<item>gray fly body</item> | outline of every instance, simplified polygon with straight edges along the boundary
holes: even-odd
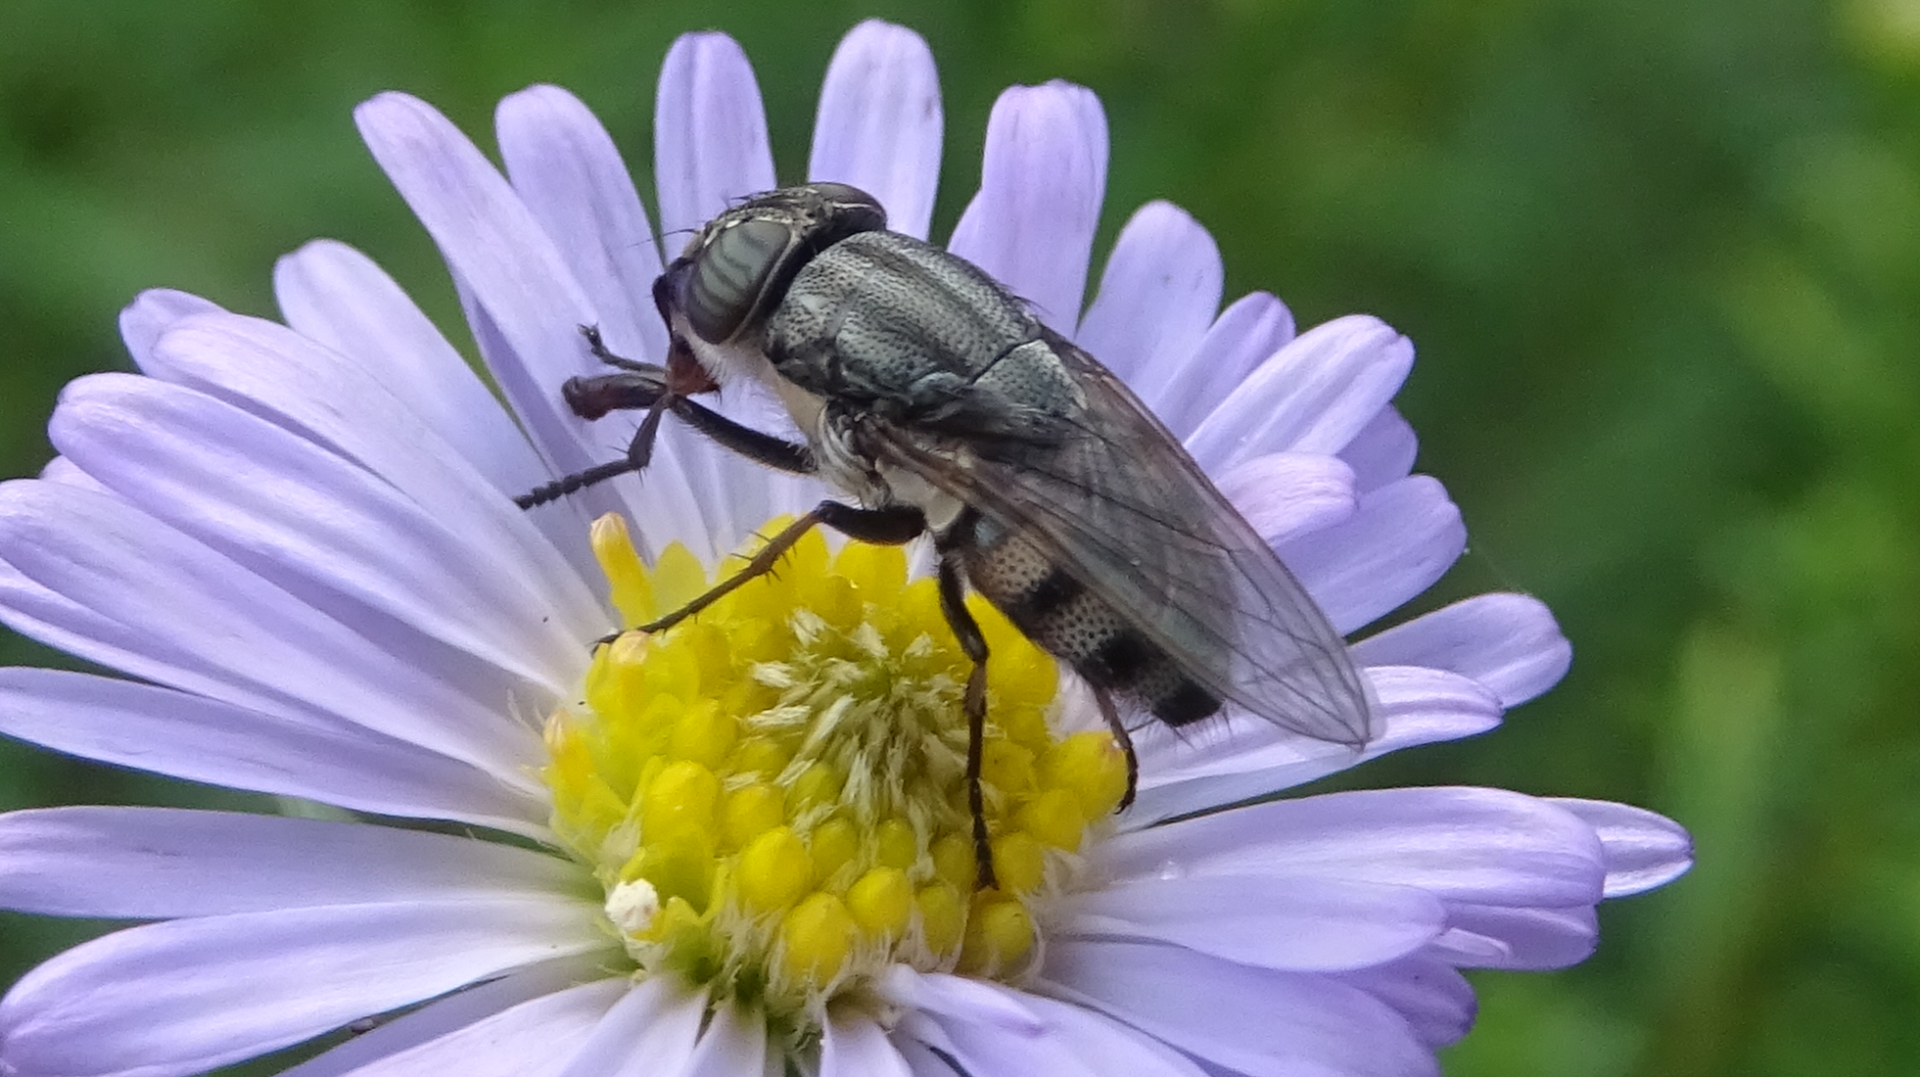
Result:
[[[617,407],[648,410],[627,458],[559,481],[519,499],[528,508],[604,478],[645,467],[661,416],[668,411],[729,448],[781,470],[818,475],[859,503],[824,502],[773,539],[743,572],[644,630],[664,629],[770,567],[807,530],[822,523],[864,541],[901,543],[927,532],[934,539],[944,613],[974,665],[964,704],[972,733],[969,776],[981,886],[993,882],[978,779],[987,653],[984,639],[961,600],[969,585],[1086,681],[1133,762],[1116,698],[1174,727],[1200,721],[1229,704],[1299,735],[1359,748],[1374,734],[1367,693],[1342,639],[1279,560],[1150,412],[1098,361],[1046,327],[999,283],[962,258],[885,229],[885,213],[870,195],[842,184],[819,183],[755,195],[710,222],[654,284],[655,299],[674,341],[665,367],[612,357],[588,329],[593,349],[620,372],[568,381],[564,394],[578,415],[594,419]],[[807,440],[800,445],[738,425],[690,398],[740,380],[757,381],[779,397]]]

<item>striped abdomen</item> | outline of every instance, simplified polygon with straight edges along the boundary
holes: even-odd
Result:
[[[1193,680],[1161,649],[1069,573],[1046,558],[1037,547],[992,521],[965,511],[943,537],[943,543],[958,552],[970,584],[1000,610],[1031,641],[1070,666],[1092,685],[1138,702],[1159,719],[1174,727],[1197,721],[1218,712],[1220,700]]]

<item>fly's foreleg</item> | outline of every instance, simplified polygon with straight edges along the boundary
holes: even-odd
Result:
[[[602,363],[626,371],[645,374],[664,376],[665,368],[657,365],[638,361],[619,356],[606,347],[601,333],[597,325],[581,325],[577,328],[588,344],[590,353]]]
[[[617,410],[647,410],[631,441],[625,458],[572,473],[514,498],[517,507],[531,509],[620,475],[641,472],[650,464],[664,413],[670,412],[719,445],[770,467],[796,474],[812,474],[815,469],[812,454],[807,447],[746,427],[688,398],[670,385],[670,373],[665,367],[623,358],[607,350],[596,327],[582,326],[591,353],[605,364],[618,368],[619,373],[570,378],[562,387],[562,396],[574,414],[591,422]]]
[[[548,503],[584,488],[623,474],[640,472],[649,465],[663,416],[677,398],[661,391],[646,404],[647,413],[632,439],[625,459],[588,468],[536,488],[514,499],[517,506],[524,510]],[[574,403],[576,393],[595,391],[593,386],[581,387],[581,383],[636,378],[640,375],[624,374],[595,379],[574,378],[565,383],[563,391],[576,413],[581,413],[581,406]]]

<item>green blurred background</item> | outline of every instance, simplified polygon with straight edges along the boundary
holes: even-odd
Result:
[[[141,287],[180,286],[244,311],[269,314],[272,258],[319,234],[347,240],[376,256],[450,328],[458,314],[432,248],[356,141],[348,109],[376,91],[398,87],[428,97],[487,145],[496,99],[535,80],[566,84],[598,111],[638,167],[649,161],[652,81],[675,33],[712,26],[736,35],[757,65],[783,178],[800,178],[819,77],[840,34],[869,14],[905,22],[927,36],[940,63],[949,130],[937,233],[949,228],[975,183],[985,117],[1000,87],[1065,76],[1102,95],[1114,135],[1105,236],[1142,200],[1173,198],[1212,228],[1226,257],[1230,295],[1265,287],[1288,299],[1303,325],[1358,309],[1379,314],[1416,340],[1422,357],[1400,402],[1423,436],[1421,468],[1443,477],[1465,511],[1475,544],[1442,590],[1527,589],[1552,604],[1577,650],[1568,680],[1492,736],[1391,759],[1359,775],[1365,783],[1468,782],[1635,802],[1674,815],[1695,833],[1700,865],[1675,887],[1604,909],[1601,953],[1563,974],[1481,974],[1481,1026],[1445,1059],[1452,1075],[1916,1074],[1920,1063],[1920,732],[1912,718],[1920,602],[1915,298],[1920,297],[1920,0],[1378,0],[882,3],[509,2],[8,0],[0,10],[0,472],[32,475],[50,455],[42,427],[63,381],[125,364],[114,314]],[[61,802],[242,803],[231,795],[167,784],[0,745],[0,808]],[[0,983],[101,926],[0,917]],[[0,634],[0,662],[54,664],[46,649]]]

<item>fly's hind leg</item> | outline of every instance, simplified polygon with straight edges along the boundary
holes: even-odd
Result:
[[[1138,776],[1138,760],[1130,735],[1122,721],[1112,695],[1107,689],[1089,684],[1097,706],[1117,743],[1124,753],[1126,766],[1126,790],[1116,809],[1122,811],[1129,807],[1135,799]]]
[[[979,625],[965,605],[964,591],[958,566],[952,554],[943,554],[939,561],[938,582],[942,610],[962,649],[972,663],[964,695],[964,707],[969,733],[966,782],[977,868],[976,884],[979,889],[991,889],[997,886],[985,813],[982,773],[986,708],[986,666],[989,650]]]

